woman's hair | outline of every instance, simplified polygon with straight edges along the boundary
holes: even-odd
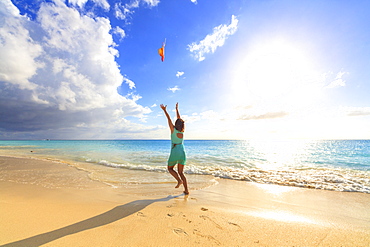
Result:
[[[185,127],[184,122],[181,118],[178,118],[175,123],[175,127],[178,131],[183,132],[184,132]]]

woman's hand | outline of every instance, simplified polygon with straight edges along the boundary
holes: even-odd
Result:
[[[176,103],[176,111],[178,108],[178,103]]]
[[[165,107],[162,103],[160,106],[162,110],[166,111],[167,104]]]

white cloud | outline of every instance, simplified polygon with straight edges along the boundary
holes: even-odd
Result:
[[[115,4],[114,9],[115,17],[122,20],[127,20],[135,11],[133,10],[137,8],[141,5],[148,6],[149,8],[157,6],[160,2],[159,0],[134,0],[128,3],[124,4],[123,4],[120,2]]]
[[[214,53],[218,47],[222,47],[224,45],[225,41],[228,37],[228,36],[232,35],[236,32],[238,23],[238,19],[233,15],[232,14],[231,23],[228,25],[222,24],[218,26],[213,29],[213,33],[208,35],[202,40],[197,43],[195,42],[187,46],[189,50],[197,60],[202,61],[205,59],[205,55],[209,53]]]
[[[126,36],[126,35],[125,31],[121,28],[118,26],[117,26],[113,29],[113,33],[119,36],[121,40],[122,39]]]
[[[143,2],[144,2],[151,7],[157,6],[160,2],[159,0],[143,0]]]
[[[0,9],[2,15],[9,16],[18,16],[20,12],[19,11],[17,7],[12,4],[11,0],[4,0],[0,3],[1,8]]]
[[[93,2],[97,5],[105,9],[105,10],[109,10],[110,6],[108,2],[105,0],[91,0]],[[67,1],[73,5],[77,6],[81,8],[83,8],[87,1],[88,2],[89,0],[69,0]]]
[[[198,120],[209,120],[218,122],[219,121],[230,120],[228,121],[241,120],[264,120],[269,119],[282,118],[290,114],[288,112],[280,111],[273,111],[267,112],[262,109],[257,109],[251,110],[252,107],[235,107],[230,109],[226,112],[220,113],[213,110],[209,110],[202,112],[198,115],[199,114],[193,114],[196,115]]]
[[[183,115],[185,114],[181,115],[181,118],[187,123],[193,123],[201,120],[201,117],[199,115],[195,114],[191,115],[192,116],[187,115]]]
[[[128,93],[126,96],[126,98],[130,98],[135,102],[143,97],[141,97],[141,96],[132,92]]]
[[[339,71],[334,80],[327,86],[325,87],[327,88],[331,88],[344,87],[346,85],[345,81],[342,77],[347,74],[349,73],[347,72]]]
[[[182,114],[182,118],[188,123],[192,123],[203,120],[219,121],[220,119],[220,114],[212,110],[208,110],[204,112],[199,113],[201,114],[195,113],[194,112],[191,116]]]
[[[192,3],[197,4],[197,0],[191,0]]]
[[[122,76],[115,59],[119,55],[111,34],[111,27],[108,19],[100,17],[93,17],[82,14],[72,7],[67,7],[64,2],[42,3],[37,14],[37,21],[33,21],[20,15],[15,6],[8,1],[0,1],[0,36],[1,43],[0,50],[0,129],[14,133],[34,133],[39,130],[53,135],[67,129],[74,139],[78,131],[93,132],[102,135],[106,132],[115,132],[115,128],[130,131],[139,126],[123,120],[126,116],[134,116],[142,120],[151,110],[136,103],[141,96],[131,92],[125,97],[118,94],[117,89],[124,81],[130,89],[136,88],[134,82]],[[117,125],[106,124],[114,122],[120,123]],[[64,139],[69,137],[61,134]]]
[[[245,115],[240,116],[238,120],[264,120],[269,119],[282,118],[288,115],[288,113],[283,111],[279,111],[281,112],[268,112],[263,114],[257,115],[249,115],[243,114]]]
[[[203,112],[200,114],[202,117],[202,119],[208,119],[212,120],[219,119],[220,117],[220,115],[214,111],[213,110],[210,110]]]
[[[114,13],[116,18],[122,20],[126,20],[134,11],[131,9],[134,7],[130,7],[121,3],[116,3],[114,7]]]
[[[344,110],[347,116],[352,116],[350,117],[357,116],[370,116],[370,107],[346,107],[342,110]]]
[[[27,22],[27,18],[19,15],[19,12],[9,0],[0,3],[0,14],[5,17],[0,18],[5,21],[0,21],[0,36],[1,40],[0,53],[0,81],[15,85],[22,89],[34,89],[38,86],[29,80],[43,64],[35,59],[43,53],[43,48],[33,40],[28,29],[25,26]]]
[[[66,106],[63,98],[57,97],[53,97],[49,90],[59,89],[61,83],[67,81],[72,89],[79,92],[75,97],[75,102],[70,101],[70,109],[87,109],[106,106],[113,102],[106,101],[109,99],[117,101],[111,97],[111,92],[121,85],[123,78],[115,61],[115,57],[118,53],[114,47],[114,43],[111,35],[109,34],[111,27],[108,20],[104,18],[92,18],[85,15],[81,15],[78,11],[72,8],[68,8],[64,3],[56,4],[42,4],[38,14],[38,20],[42,29],[46,34],[40,43],[44,48],[46,54],[38,59],[45,63],[45,68],[40,70],[34,76],[33,81],[38,84],[38,89],[35,91],[40,99],[46,100],[53,104],[58,104],[62,101],[64,106]],[[51,67],[56,74],[50,72]],[[53,85],[49,84],[52,79]]]
[[[184,72],[179,71],[176,73],[176,77],[178,77],[178,78],[184,75]]]
[[[175,92],[180,90],[180,88],[176,85],[175,87],[166,89],[169,91],[172,91],[174,94]]]
[[[135,87],[135,83],[131,80],[130,80],[127,78],[124,79],[124,80],[126,84],[128,84],[130,89],[136,88]]]

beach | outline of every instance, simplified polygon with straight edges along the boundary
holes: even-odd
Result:
[[[0,216],[2,220],[0,227],[0,246],[195,246],[368,246],[370,239],[370,194],[364,193],[328,191],[275,185],[271,185],[225,179],[217,179],[217,183],[202,189],[192,190],[188,196],[184,195],[181,189],[174,189],[175,183],[167,183],[165,190],[161,188],[155,193],[157,185],[144,184],[134,188],[116,188],[89,178],[85,171],[62,163],[45,160],[0,156],[1,185]],[[155,192],[149,193],[150,187]],[[22,178],[14,178],[23,174]]]

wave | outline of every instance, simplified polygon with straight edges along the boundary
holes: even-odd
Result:
[[[347,169],[333,168],[315,168],[293,169],[295,168],[276,170],[266,170],[254,168],[240,168],[220,166],[203,166],[192,164],[187,164],[185,170],[185,174],[206,175],[210,175],[214,177],[260,183],[299,187],[314,189],[320,189],[336,191],[370,193],[370,172]],[[164,173],[167,172],[167,166],[155,166],[129,163],[123,164],[115,163],[104,160],[99,160],[98,164],[110,167],[134,170],[139,170]]]

